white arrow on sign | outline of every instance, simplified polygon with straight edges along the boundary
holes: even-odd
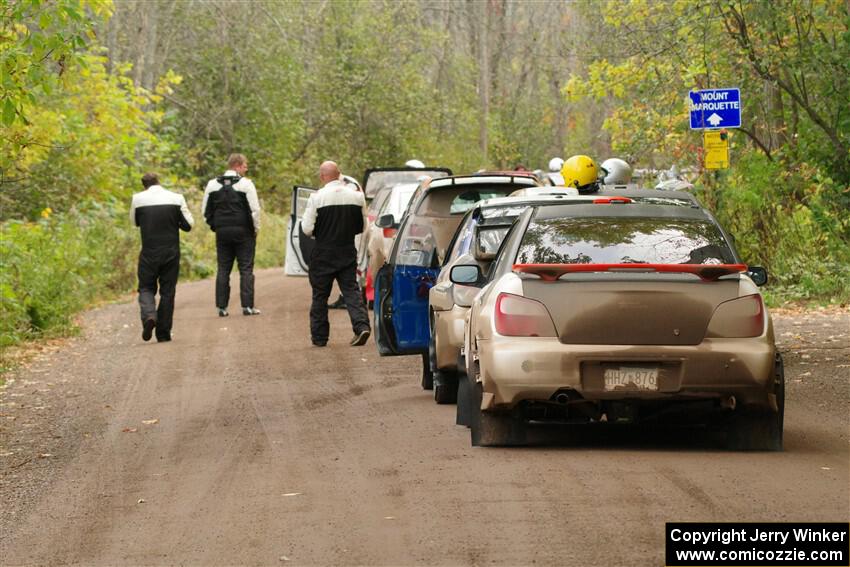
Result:
[[[715,127],[719,125],[722,120],[722,119],[718,114],[714,113],[713,113],[708,117],[707,122],[710,124]]]

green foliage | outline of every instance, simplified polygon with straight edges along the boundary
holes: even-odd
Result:
[[[181,78],[167,72],[153,92],[137,87],[128,76],[129,66],[120,66],[108,72],[104,56],[91,53],[82,56],[55,88],[36,97],[38,104],[29,109],[26,122],[0,127],[0,167],[4,173],[0,183],[0,348],[31,338],[72,332],[74,314],[94,302],[126,293],[135,287],[138,232],[127,219],[130,196],[141,188],[139,180],[142,171],[161,169],[164,186],[185,187],[171,166],[182,161],[180,148],[169,134],[174,119],[161,108],[162,99]],[[200,212],[201,192],[196,189],[186,196],[198,220],[197,228],[183,237],[181,278],[207,277],[215,272],[214,236],[204,225]],[[283,255],[283,220],[266,214],[255,263],[260,267],[281,266]]]
[[[834,207],[831,197],[840,190],[833,180],[819,175],[817,170],[806,164],[789,171],[785,165],[768,160],[762,153],[747,153],[729,173],[719,174],[716,181],[707,177],[697,190],[704,203],[713,203],[719,221],[735,237],[738,251],[746,262],[767,267],[771,275],[770,297],[773,302],[804,299],[844,303],[850,301],[850,216]]]
[[[737,239],[745,260],[766,265],[772,271],[773,299],[822,299],[845,301],[850,297],[850,221],[846,212],[850,202],[850,46],[850,5],[842,1],[769,0],[696,2],[692,0],[661,2],[612,0],[606,6],[601,36],[611,38],[609,56],[594,59],[583,71],[574,74],[564,90],[574,108],[610,107],[602,126],[610,134],[613,153],[641,166],[668,168],[672,163],[691,173],[706,203]],[[687,93],[693,89],[740,86],[743,100],[743,126],[731,136],[732,168],[726,172],[702,171],[702,133],[689,131]],[[587,140],[587,118],[571,130]],[[583,10],[596,13],[592,3],[586,3]]]
[[[107,72],[105,57],[88,54],[81,58],[82,64],[73,69],[73,78],[69,76],[60,87],[39,98],[39,104],[28,112],[28,123],[0,127],[0,169],[6,179],[0,182],[0,219],[17,218],[35,219],[44,206],[66,211],[78,202],[108,197],[129,197],[131,187],[137,187],[141,170],[154,167],[173,149],[166,138],[155,136],[153,129],[162,119],[159,92],[167,92],[178,79],[172,75],[165,77],[156,94],[135,87],[126,74],[126,67],[114,73]]]
[[[56,87],[65,69],[78,60],[80,51],[84,49],[92,38],[93,21],[88,14],[103,15],[108,13],[112,5],[111,0],[1,0],[0,5],[0,115],[0,123],[7,127],[16,122],[27,124],[30,109],[37,104],[39,95],[49,95]]]
[[[133,271],[131,256],[134,242],[131,232],[121,226],[126,220],[117,218],[111,206],[92,206],[74,210],[66,215],[54,216],[46,210],[43,218],[36,222],[10,221],[0,226],[0,247],[4,268],[0,274],[0,288],[2,292],[2,306],[0,310],[0,346],[7,346],[28,337],[70,330],[73,314],[101,295],[111,295],[130,288]]]

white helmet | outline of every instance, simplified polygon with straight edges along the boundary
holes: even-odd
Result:
[[[681,179],[669,179],[659,182],[654,188],[658,190],[681,191],[688,191],[693,189],[693,185],[688,181]]]
[[[601,167],[604,171],[603,183],[607,185],[622,185],[630,183],[632,176],[632,167],[624,160],[617,158],[609,158],[602,163]]]
[[[416,168],[423,169],[425,168],[425,164],[421,161],[416,159],[412,159],[405,162],[405,166],[411,168]]]
[[[564,161],[561,157],[555,157],[550,160],[548,166],[549,172],[560,172],[563,167]]]

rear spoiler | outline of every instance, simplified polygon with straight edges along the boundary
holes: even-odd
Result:
[[[745,264],[638,264],[634,263],[618,264],[588,264],[578,263],[576,264],[513,264],[513,271],[537,275],[545,281],[555,281],[565,274],[574,273],[607,272],[638,273],[654,272],[695,274],[705,281],[713,281],[722,276],[738,273],[746,272],[748,268]]]

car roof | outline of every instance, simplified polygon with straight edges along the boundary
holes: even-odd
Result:
[[[481,201],[474,206],[483,208],[492,207],[519,206],[523,205],[532,206],[536,204],[545,204],[562,202],[566,200],[585,201],[592,201],[595,197],[592,195],[574,195],[573,194],[563,194],[531,195],[497,197]]]
[[[635,202],[620,204],[598,204],[590,203],[586,204],[576,203],[570,204],[563,201],[559,203],[548,203],[538,206],[533,216],[535,220],[542,220],[569,217],[607,217],[630,218],[673,218],[699,220],[713,220],[706,210],[697,206],[665,205]]]
[[[540,180],[538,174],[533,171],[527,170],[482,170],[471,174],[478,176],[500,175],[519,176],[532,178],[539,182]]]
[[[578,190],[574,188],[563,186],[544,185],[540,186],[529,186],[518,189],[510,195],[513,196],[551,195],[561,195],[565,194],[578,195]]]
[[[397,190],[404,191],[413,191],[418,187],[419,183],[417,182],[410,183],[397,183],[388,187],[394,192]]]
[[[501,174],[478,175],[472,174],[470,175],[461,175],[437,178],[431,179],[428,190],[436,188],[458,185],[479,185],[512,184],[530,186],[538,186],[537,180],[532,177]]]
[[[451,169],[443,167],[427,167],[423,168],[405,167],[378,167],[366,169],[364,173],[363,184],[366,185],[368,179],[372,173],[391,172],[423,172],[423,175],[429,172],[439,172],[444,173],[447,175],[451,175],[452,173]]]
[[[669,191],[650,189],[637,188],[630,185],[625,186],[607,185],[603,185],[599,191],[590,195],[607,196],[620,196],[645,200],[657,200],[660,205],[664,200],[685,201],[699,207],[702,207],[697,198],[691,193],[683,191]]]

